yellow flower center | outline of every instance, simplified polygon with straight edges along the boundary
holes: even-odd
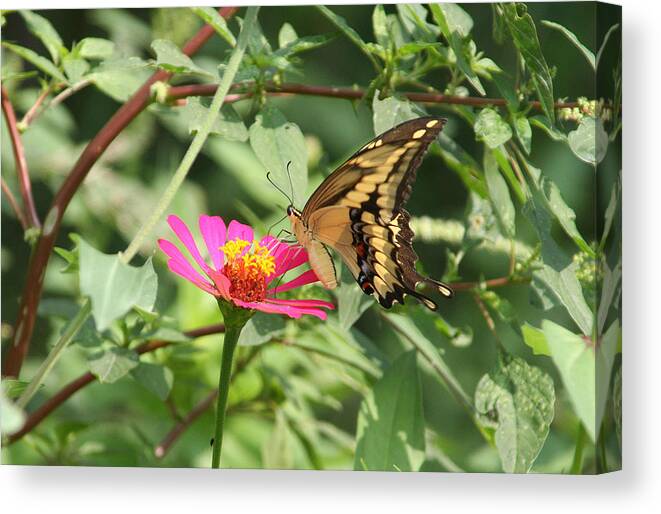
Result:
[[[247,302],[263,301],[266,296],[266,279],[275,272],[276,265],[275,260],[266,246],[260,245],[257,241],[249,242],[238,238],[227,242],[219,249],[224,252],[226,262],[224,266],[223,271],[230,281],[230,295],[234,298]],[[243,252],[252,245],[252,250]]]

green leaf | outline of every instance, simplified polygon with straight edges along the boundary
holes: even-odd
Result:
[[[15,379],[8,378],[6,379],[2,379],[1,386],[3,391],[7,398],[11,399],[15,399],[19,397],[25,390],[29,384],[29,382],[19,380]]]
[[[610,199],[604,214],[604,226],[600,241],[599,248],[602,249],[604,248],[610,232],[616,213],[617,213],[621,194],[621,186],[619,180],[612,189]]]
[[[242,346],[257,346],[269,342],[274,338],[283,335],[285,328],[285,322],[282,317],[260,312],[256,312],[243,328],[239,337],[238,344]]]
[[[500,13],[504,22],[508,29],[514,43],[531,73],[536,90],[546,116],[554,123],[555,117],[553,86],[550,71],[542,53],[533,19],[526,11],[525,5],[516,3],[502,3],[496,8]]]
[[[524,207],[524,212],[533,224],[537,232],[542,245],[542,259],[545,266],[533,273],[533,286],[542,290],[543,295],[562,303],[584,334],[592,334],[593,315],[584,298],[581,286],[576,276],[577,265],[557,244],[551,234],[552,223],[547,203],[540,190],[535,188],[530,200]]]
[[[548,435],[550,425],[554,415],[555,392],[552,379],[540,369],[529,365],[522,359],[506,354],[501,354],[497,368],[488,374],[484,375],[478,384],[475,394],[475,406],[481,421],[486,427],[495,429],[495,441],[504,471],[510,473],[525,473],[530,470]]]
[[[374,133],[378,135],[392,128],[398,124],[418,117],[424,114],[417,106],[406,99],[399,98],[394,96],[388,97],[382,100],[379,99],[379,91],[377,90],[374,96],[372,104],[373,116]]]
[[[277,50],[273,55],[276,58],[280,57],[289,59],[291,56],[323,46],[327,44],[335,38],[335,34],[323,35],[317,35],[298,38]]]
[[[92,313],[98,329],[102,332],[115,320],[123,316],[134,306],[138,306],[146,310],[151,310],[155,302],[157,289],[157,278],[150,257],[142,267],[132,267],[121,262],[118,255],[108,255],[100,252],[89,245],[81,238],[79,245],[80,268],[79,275],[81,294],[90,297],[92,304]]]
[[[529,155],[531,151],[531,146],[532,132],[530,124],[527,117],[524,115],[519,114],[514,117],[514,126],[516,134],[525,152]]]
[[[87,37],[80,41],[77,46],[79,56],[86,59],[108,59],[113,55],[115,48],[114,42],[103,38]]]
[[[162,39],[157,39],[152,42],[151,47],[156,54],[156,63],[158,67],[172,73],[187,74],[195,74],[213,78],[213,75],[195,64],[190,57],[183,53],[179,47],[171,41]]]
[[[283,48],[298,39],[298,36],[295,30],[291,24],[287,22],[284,22],[279,32],[278,36],[278,40],[279,48]]]
[[[293,202],[297,205],[302,203],[307,194],[308,173],[307,168],[307,149],[304,137],[299,127],[295,124],[287,121],[283,114],[277,109],[267,105],[257,115],[254,123],[249,130],[250,143],[253,150],[266,170],[270,172],[275,183],[283,190],[290,193],[290,177],[291,182]],[[291,160],[291,165],[288,171],[288,164]]]
[[[205,22],[211,26],[219,35],[233,47],[236,45],[236,39],[228,27],[225,19],[221,16],[217,10],[211,7],[203,6],[205,7],[194,7],[190,9]]]
[[[384,48],[388,48],[390,45],[390,38],[388,32],[388,20],[383,5],[377,4],[374,8],[372,15],[372,22],[373,30],[377,43]]]
[[[588,337],[577,335],[548,320],[544,320],[541,325],[551,352],[551,356],[560,373],[564,385],[568,392],[575,411],[593,441],[596,439],[605,408],[611,371],[620,335],[618,321],[614,322],[598,344],[596,352],[594,342]]]
[[[605,130],[601,119],[585,116],[581,120],[577,129],[568,134],[568,142],[571,149],[576,156],[581,160],[593,165],[599,164],[606,154],[608,143],[608,135]]]
[[[474,125],[474,130],[478,139],[483,141],[489,148],[494,149],[508,141],[512,136],[512,132],[510,126],[502,118],[498,112],[490,108],[484,108],[479,114]]]
[[[422,392],[415,351],[410,351],[403,354],[395,360],[363,400],[358,416],[357,441],[354,464],[355,470],[418,471],[424,460],[425,451],[424,420],[422,406]]]
[[[619,28],[619,24],[617,23],[612,26],[608,30],[605,35],[601,45],[597,53],[596,58],[595,68],[598,69],[601,58],[611,35]]]
[[[438,27],[426,21],[427,11],[423,4],[402,3],[397,5],[397,9],[400,21],[404,29],[412,41],[421,42],[435,42],[440,32]]]
[[[597,434],[602,422],[608,400],[610,399],[609,390],[613,366],[618,349],[621,343],[621,330],[617,318],[600,338],[596,348],[596,428]]]
[[[434,371],[444,378],[444,386],[452,388],[452,392],[464,395],[461,384],[457,380],[443,358],[440,351],[432,341],[437,341],[439,334],[436,324],[437,317],[421,307],[410,307],[406,316],[399,314],[388,314],[386,319],[397,331],[399,335],[412,344],[429,363]],[[466,397],[461,398],[469,405],[471,400]]]
[[[448,4],[434,4],[429,5],[430,9],[435,20],[456,56],[457,65],[469,82],[483,97],[486,93],[478,77],[470,64],[470,59],[466,56],[464,38],[470,29],[469,25],[464,16],[460,14],[461,8],[455,5],[454,7],[448,8]],[[469,16],[464,12],[465,16]]]
[[[56,64],[58,64],[61,56],[65,55],[67,51],[63,44],[62,39],[49,21],[40,15],[28,10],[20,10],[19,13],[25,21],[29,31],[41,40],[51,56],[52,61]]]
[[[17,45],[6,42],[2,42],[3,46],[16,54],[20,57],[27,61],[44,73],[56,79],[61,82],[67,83],[66,76],[49,60],[39,55],[30,49]]]
[[[550,356],[551,354],[543,331],[531,325],[526,322],[521,326],[521,330],[525,344],[531,348],[534,355],[543,355]]]
[[[158,364],[144,362],[140,362],[137,366],[130,370],[131,376],[139,383],[163,401],[169,396],[173,382],[173,374],[171,370],[165,366]]]
[[[380,70],[380,66],[374,58],[369,48],[356,31],[347,24],[346,20],[342,17],[337,15],[327,7],[322,5],[316,5],[317,9],[328,19],[351,41],[359,47],[372,63],[378,71]]]
[[[262,465],[264,469],[290,469],[294,467],[294,450],[293,446],[294,436],[282,408],[275,411],[275,423],[270,435],[266,442],[262,448]]]
[[[342,267],[341,286],[337,289],[338,309],[338,316],[341,327],[348,331],[368,308],[375,304],[373,299],[362,291],[356,284],[355,280],[346,266]]]
[[[549,208],[565,232],[576,244],[580,248],[585,252],[591,255],[594,253],[590,246],[579,232],[575,222],[576,216],[574,210],[567,205],[562,197],[559,189],[555,183],[550,180],[544,179],[539,179]]]
[[[534,115],[529,118],[529,122],[534,126],[544,131],[549,137],[555,141],[562,142],[567,142],[567,136],[561,132],[551,125],[547,117],[542,115]]]
[[[613,415],[618,443],[621,450],[622,446],[622,369],[620,366],[616,373],[613,382],[614,387],[613,398]]]
[[[592,69],[596,71],[596,65],[595,56],[593,52],[589,50],[586,46],[582,44],[576,35],[565,27],[557,23],[546,20],[542,20],[542,24],[548,27],[556,30],[562,33],[582,54],[586,59],[592,68]]]
[[[138,354],[132,350],[116,346],[108,349],[91,355],[88,360],[89,369],[98,379],[102,383],[113,383],[121,378],[138,366],[139,362]]]
[[[215,121],[210,133],[218,135],[229,140],[245,142],[249,136],[248,131],[242,119],[231,104],[227,104],[222,107]],[[180,111],[181,115],[188,121],[188,129],[189,133],[193,134],[197,132],[206,118],[208,112],[208,108],[202,104],[200,97],[189,97],[186,104]]]
[[[451,32],[454,31],[458,32],[463,38],[469,35],[473,27],[473,21],[470,15],[461,7],[457,4],[453,3],[439,3],[438,6],[443,14],[448,27]]]
[[[71,84],[75,84],[81,80],[90,67],[89,63],[85,60],[81,58],[76,58],[71,55],[67,55],[62,61],[62,65],[67,76],[68,80]]]
[[[141,59],[134,57],[127,59],[117,59],[104,61],[87,76],[100,90],[117,101],[122,102],[126,101],[146,80],[150,72],[145,64]]]
[[[484,166],[486,182],[490,198],[503,233],[509,238],[513,238],[515,234],[515,208],[510,195],[509,189],[505,180],[500,173],[497,162],[492,151],[485,148],[484,157]]]

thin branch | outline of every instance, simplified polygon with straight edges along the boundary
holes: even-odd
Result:
[[[1,98],[2,108],[9,132],[13,150],[17,176],[20,190],[28,222],[31,227],[41,228],[41,223],[37,214],[34,202],[28,168],[23,146],[17,124],[16,116],[12,105],[9,99],[7,91],[3,85],[1,91]]]
[[[518,277],[506,276],[479,282],[456,282],[448,284],[455,291],[468,291],[474,289],[483,285],[487,288],[495,288],[518,284],[522,284],[530,282],[529,277]]]
[[[2,191],[5,195],[17,218],[22,226],[23,230],[27,230],[29,227],[28,222],[24,214],[11,190],[9,188],[4,178],[0,178],[1,181]]]
[[[32,122],[41,111],[39,110],[42,104],[51,92],[52,90],[51,86],[47,86],[49,87],[45,87],[38,97],[35,102],[25,114],[21,120],[18,124],[19,131],[24,131]]]
[[[40,104],[43,100],[41,96],[24,117],[19,125],[21,130],[24,131],[33,122],[46,111],[56,106],[77,92],[93,83],[88,79],[84,79],[63,90],[46,104],[39,109]],[[50,93],[49,88],[44,93]]]
[[[173,445],[186,430],[205,412],[212,406],[218,394],[218,389],[214,389],[197,404],[191,410],[183,419],[174,426],[154,449],[154,456],[159,459],[163,458]]]
[[[97,379],[92,373],[87,372],[68,384],[33,412],[29,414],[24,425],[21,430],[8,437],[7,445],[14,443],[32,430],[51,413],[78,391]],[[224,332],[224,324],[215,324],[184,332],[189,337],[196,338]],[[173,344],[169,342],[160,340],[154,340],[142,344],[135,350],[139,354],[145,354]]]
[[[151,87],[155,82],[168,80],[172,74],[160,69],[153,74],[113,116],[87,145],[57,193],[47,215],[44,229],[37,243],[31,258],[17,320],[14,340],[8,348],[3,365],[3,375],[18,377],[23,362],[28,351],[36,319],[37,307],[42,293],[45,271],[57,237],[64,213],[71,200],[92,167],[121,131],[143,111],[151,102]],[[216,32],[210,25],[204,25],[186,44],[182,50],[186,55],[193,55]],[[237,7],[225,7],[220,10],[220,15],[227,19],[237,11]]]
[[[282,94],[320,96],[352,100],[361,100],[366,92],[363,88],[346,88],[327,86],[314,86],[302,84],[285,83],[280,85],[270,84],[265,85],[265,91],[269,94]],[[425,92],[399,92],[399,94],[413,101],[422,103],[464,105],[479,107],[484,106],[506,106],[506,99],[499,98],[464,97]],[[168,90],[168,99],[174,100],[191,96],[208,96],[213,95],[217,86],[213,84],[194,84],[196,85],[173,86]],[[572,108],[578,106],[578,102],[555,102],[555,108]],[[540,101],[533,101],[529,103],[533,109],[542,111],[542,107]],[[235,88],[246,87],[245,83],[235,86]]]
[[[480,297],[478,293],[473,294],[473,298],[479,309],[481,314],[483,317],[488,328],[492,334],[499,348],[503,351],[504,346],[500,337],[497,331],[495,323],[492,317],[483,301]]]
[[[218,389],[215,388],[197,404],[193,408],[189,413],[170,430],[158,445],[154,448],[154,454],[158,459],[163,458],[178,439],[204,412],[212,406],[218,394]],[[265,344],[259,346],[244,359],[238,363],[230,379],[230,383],[234,382],[236,376],[244,370],[253,360],[265,345]]]

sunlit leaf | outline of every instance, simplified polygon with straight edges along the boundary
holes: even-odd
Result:
[[[475,121],[474,128],[476,136],[486,144],[489,148],[493,149],[498,147],[508,141],[512,136],[512,132],[508,123],[504,121],[498,112],[490,108],[484,108],[480,113]]]
[[[447,7],[453,4],[441,4],[431,3],[430,8],[433,16],[441,31],[455,54],[457,65],[462,72],[473,87],[482,95],[486,94],[485,90],[475,72],[471,67],[470,62],[465,55],[464,42],[464,37],[470,29],[470,25],[467,21],[471,19],[459,6]]]
[[[546,440],[554,413],[555,392],[552,379],[540,369],[526,363],[523,359],[506,354],[501,354],[497,368],[488,374],[484,375],[478,384],[475,394],[475,407],[480,416],[480,420],[486,427],[495,429],[495,443],[505,472],[516,473],[525,473],[529,471]]]
[[[242,119],[231,104],[225,104],[221,109],[209,133],[218,135],[229,140],[246,142],[249,136],[248,131]],[[185,117],[188,122],[188,127],[189,133],[194,134],[199,130],[206,118],[208,112],[208,108],[202,104],[200,97],[189,97],[185,107],[181,108],[180,114]]]
[[[89,245],[81,239],[79,245],[80,267],[79,274],[81,294],[91,297],[92,311],[98,329],[102,331],[106,329],[112,321],[121,317],[135,305],[150,311],[155,302],[157,289],[157,278],[150,258],[140,267],[133,267],[121,262],[118,255],[108,255],[100,252]]]
[[[105,59],[109,58],[113,55],[115,48],[115,43],[107,39],[91,37],[87,37],[80,41],[77,46],[80,57],[87,59]]]
[[[34,66],[41,71],[58,80],[65,83],[67,82],[66,78],[62,72],[49,60],[41,56],[32,50],[24,47],[3,41],[2,45],[33,65]]]
[[[250,144],[258,158],[266,170],[271,173],[272,180],[284,191],[291,193],[294,204],[301,205],[307,194],[307,149],[304,137],[299,127],[295,124],[287,121],[283,114],[276,108],[267,105],[256,117],[255,122],[249,129]],[[288,168],[288,162],[292,163]]]
[[[213,77],[213,75],[195,64],[192,59],[182,52],[176,44],[171,41],[163,39],[157,39],[152,42],[151,46],[156,54],[156,62],[157,66],[172,73],[202,75],[208,77]]]
[[[606,154],[608,145],[608,135],[605,130],[601,119],[585,116],[581,120],[577,129],[568,133],[568,142],[571,149],[577,157],[583,161],[593,165],[600,163]]]
[[[30,32],[40,39],[48,51],[52,60],[55,64],[59,63],[61,57],[65,55],[67,51],[63,44],[62,40],[58,33],[49,21],[44,17],[32,11],[26,10],[18,10],[19,14],[23,17]]]
[[[236,39],[228,27],[226,21],[219,13],[216,9],[206,6],[201,7],[194,7],[190,9],[206,23],[213,27],[218,34],[233,47],[236,45]]]

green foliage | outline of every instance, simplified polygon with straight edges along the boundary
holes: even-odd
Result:
[[[619,467],[621,440],[621,184],[621,69],[619,16],[604,14],[605,37],[593,43],[595,24],[575,5],[551,14],[542,4],[443,4],[339,7],[262,8],[256,28],[246,37],[242,10],[226,21],[211,7],[183,9],[72,11],[65,17],[28,11],[4,12],[2,82],[15,109],[40,215],[48,211],[43,199],[54,198],[79,157],[101,153],[67,208],[54,251],[59,257],[46,268],[32,345],[18,380],[2,380],[2,434],[17,430],[31,413],[76,377],[90,371],[101,385],[84,388],[13,445],[3,445],[3,463],[192,467],[208,465],[212,413],[205,411],[162,456],[156,449],[171,428],[204,403],[217,384],[223,336],[217,334],[220,318],[216,300],[170,272],[155,240],[174,237],[157,212],[169,180],[184,155],[192,173],[177,175],[166,196],[175,193],[171,210],[190,225],[202,254],[206,246],[194,228],[201,212],[252,224],[257,238],[291,228],[282,218],[287,202],[266,175],[300,207],[326,176],[366,141],[402,122],[427,114],[447,117],[447,124],[421,164],[409,203],[419,272],[454,284],[456,295],[448,301],[426,284],[417,285],[440,306],[432,313],[409,298],[388,312],[361,291],[345,268],[338,289],[326,292],[317,284],[277,294],[284,299],[323,299],[336,305],[326,320],[255,313],[240,334],[229,397],[223,467],[326,469],[591,472],[605,453],[608,471]],[[3,205],[3,353],[10,347],[23,282],[38,229],[23,232],[5,201]],[[82,149],[157,69],[173,75],[153,85],[144,112],[122,110],[124,128],[108,147]],[[204,22],[214,28],[210,42],[188,57],[180,48]],[[225,78],[230,94],[214,122],[207,94]],[[601,99],[578,96],[594,89],[597,67],[605,81]],[[140,232],[128,255],[143,265],[130,266],[116,253]],[[210,137],[194,149],[203,154],[192,163],[189,145],[210,127]],[[170,95],[170,86],[187,86],[192,96]],[[2,152],[2,169],[14,169],[11,152]],[[363,97],[340,99],[352,84]],[[7,175],[8,186],[18,192],[15,176]],[[287,88],[299,81],[309,94]],[[2,145],[12,146],[4,123]],[[283,276],[283,284],[305,269]],[[486,105],[483,96],[503,99]]]
[[[424,460],[425,441],[424,434],[424,422],[422,414],[422,393],[416,360],[416,351],[410,351],[403,354],[391,364],[382,377],[373,387],[370,394],[363,400],[358,417],[357,440],[354,468],[358,470],[405,471],[417,471]]]
[[[506,354],[500,354],[497,369],[482,377],[477,386],[475,394],[475,407],[485,428],[495,431],[494,440],[505,472],[518,473],[528,472],[545,442],[554,413],[555,394],[552,379],[538,368],[529,365],[522,359]]]
[[[156,300],[157,286],[157,278],[150,258],[143,266],[138,268],[132,267],[123,263],[119,255],[107,255],[96,250],[81,239],[79,243],[79,268],[80,292],[92,300],[92,313],[99,330],[104,330],[115,320],[121,317],[135,306],[147,311],[152,309]]]

